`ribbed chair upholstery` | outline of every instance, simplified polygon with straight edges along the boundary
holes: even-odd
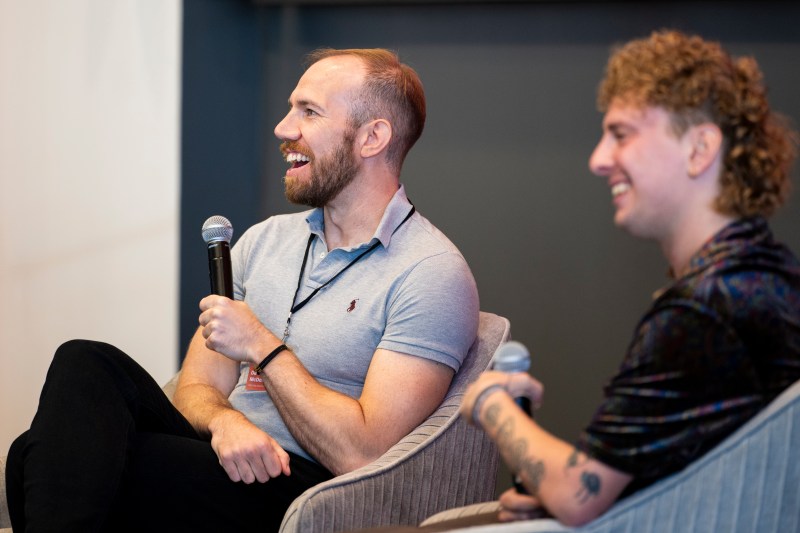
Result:
[[[8,509],[6,495],[5,473],[6,457],[7,456],[3,455],[0,458],[0,533],[11,533],[11,528],[10,519],[8,515]]]
[[[509,338],[510,325],[507,319],[491,313],[481,312],[478,336],[441,405],[430,417],[373,463],[347,474],[332,479],[309,489],[293,502],[285,516],[281,528],[282,532],[332,532],[385,525],[416,525],[426,517],[443,510],[494,499],[498,457],[497,449],[484,433],[465,423],[457,413],[466,387],[488,368],[493,354],[499,345]]]
[[[350,473],[339,476],[309,489],[294,501],[285,515],[282,526],[283,532],[331,532],[385,525],[416,525],[426,517],[444,510],[494,498],[498,458],[497,449],[484,433],[466,424],[457,414],[466,386],[489,366],[493,354],[499,345],[509,339],[510,325],[507,318],[481,311],[478,335],[440,407],[419,426],[374,462]],[[5,496],[5,457],[0,457],[0,527],[10,527]],[[173,378],[163,389],[171,397],[177,380]]]
[[[553,520],[535,520],[470,528],[468,533],[551,533],[569,531],[584,533],[793,533],[800,532],[800,380],[776,398],[770,405],[699,460],[677,473],[619,502],[598,519],[580,528],[570,529]],[[430,517],[425,524],[497,510],[497,501],[448,510]]]

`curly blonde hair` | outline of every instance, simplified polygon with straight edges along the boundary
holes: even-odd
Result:
[[[713,122],[721,129],[724,139],[723,169],[720,178],[721,190],[714,207],[721,213],[735,217],[770,216],[787,199],[790,183],[790,169],[796,155],[797,133],[790,128],[784,118],[771,111],[768,103],[762,74],[755,60],[750,57],[733,58],[718,43],[706,41],[697,36],[688,36],[678,31],[662,30],[651,34],[649,38],[632,41],[617,49],[610,58],[598,94],[598,107],[604,113],[615,98],[634,105],[661,107],[672,114],[672,125],[677,135],[681,135],[691,126],[705,122]]]

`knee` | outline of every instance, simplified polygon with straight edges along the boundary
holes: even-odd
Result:
[[[109,344],[97,341],[78,339],[74,339],[65,342],[59,346],[55,353],[55,358],[66,359],[83,358],[94,355],[102,357],[107,357],[111,354],[118,351],[115,347]]]
[[[8,451],[7,460],[9,464],[21,456],[27,440],[28,431],[26,431],[18,436],[12,443]]]
[[[60,345],[56,351],[53,357],[52,365],[58,365],[63,364],[72,365],[77,360],[84,359],[86,354],[95,352],[92,348],[93,341],[81,340],[70,340]]]
[[[88,372],[91,367],[107,368],[111,362],[116,358],[116,354],[119,350],[108,344],[96,341],[78,339],[74,339],[63,343],[56,351],[52,360],[51,367],[61,368],[66,367],[72,369],[81,369],[82,372]]]
[[[82,352],[99,344],[97,341],[91,341],[83,339],[73,339],[64,343],[56,349],[56,354],[63,353],[71,353]]]
[[[24,456],[24,451],[27,443],[28,431],[25,431],[12,442],[7,454],[5,468],[5,475],[6,479],[1,481],[5,481],[7,489],[20,478],[23,466]]]

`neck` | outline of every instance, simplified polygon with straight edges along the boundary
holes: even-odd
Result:
[[[398,181],[388,182],[382,182],[378,185],[361,182],[357,180],[340,193],[335,199],[324,207],[324,230],[326,242],[329,250],[336,248],[351,247],[367,242],[374,234],[382,218],[388,204],[397,191],[399,185]]]
[[[688,271],[691,258],[717,233],[734,220],[731,216],[723,215],[714,211],[706,211],[700,216],[687,221],[679,228],[674,231],[672,237],[660,241],[662,251],[669,263],[675,278],[680,277]]]

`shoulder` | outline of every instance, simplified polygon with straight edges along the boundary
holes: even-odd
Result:
[[[409,220],[408,237],[414,240],[415,244],[424,249],[436,253],[446,252],[455,254],[461,256],[461,253],[457,246],[439,229],[428,219],[417,211]]]
[[[471,272],[464,257],[458,248],[447,236],[420,213],[416,212],[410,219],[393,234],[387,248],[387,255],[400,262],[406,264],[409,270],[422,265],[436,266],[443,269],[442,275],[452,269],[461,273],[467,272],[471,278]]]
[[[393,236],[387,251],[389,257],[403,265],[404,273],[401,279],[403,286],[417,286],[429,294],[446,291],[478,294],[472,272],[466,260],[458,248],[445,234],[419,213],[415,213],[403,229],[403,227]]]
[[[307,234],[308,226],[306,220],[312,211],[304,211],[302,212],[274,215],[249,227],[242,235],[240,241],[251,241],[271,232],[278,232],[280,233],[303,230]]]
[[[730,320],[738,317],[760,313],[772,314],[787,304],[800,311],[800,271],[794,258],[791,254],[781,257],[756,253],[751,255],[738,257],[713,266],[690,278],[679,281],[664,293],[655,303],[654,308],[658,310],[673,308],[681,308]]]
[[[290,241],[295,237],[300,240],[309,234],[307,219],[311,211],[305,211],[296,213],[275,215],[249,227],[235,243],[234,248],[238,248],[240,253],[247,255],[253,251],[266,246],[272,246],[282,242]]]

